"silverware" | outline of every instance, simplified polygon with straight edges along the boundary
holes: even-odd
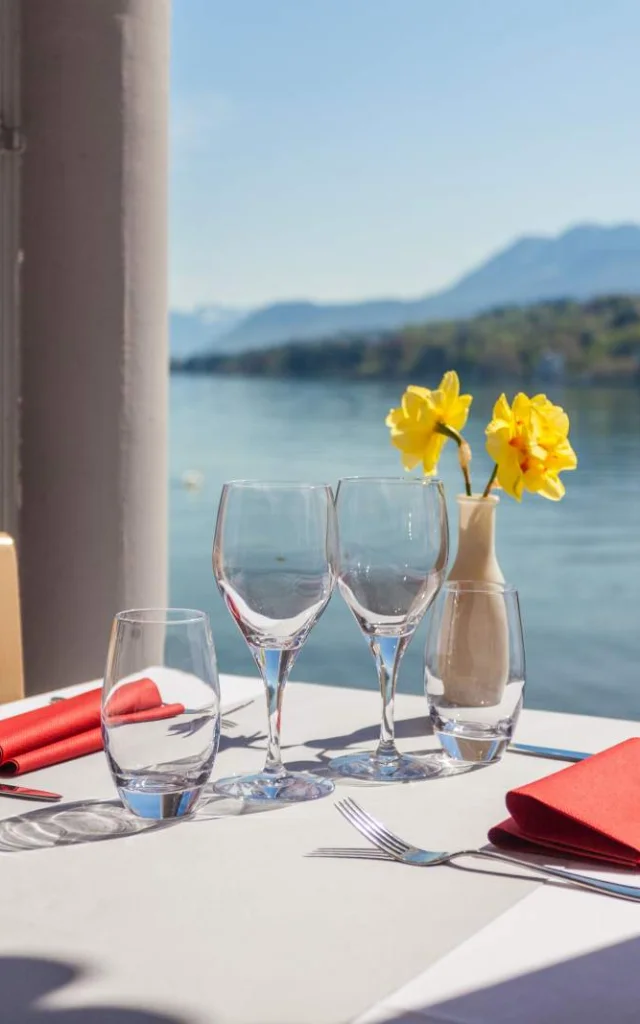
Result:
[[[234,705],[228,709],[227,714],[223,714],[221,718],[221,728],[230,729],[236,728],[238,723],[233,719],[228,717],[228,713],[234,713],[247,707],[253,703],[255,698]],[[49,699],[50,705],[66,700],[67,698],[63,696],[54,696]]]
[[[225,714],[222,715],[221,720],[221,728],[230,729],[237,727],[237,722],[231,718],[228,717],[229,714],[235,713],[249,706],[254,703],[255,698],[252,698],[236,704],[228,708]]]
[[[427,867],[449,863],[461,857],[474,856],[486,859],[497,860],[524,868],[528,872],[538,873],[548,877],[561,879],[586,889],[633,901],[640,901],[640,888],[596,879],[560,868],[544,867],[489,849],[470,849],[447,852],[425,850],[407,843],[363,809],[351,797],[336,803],[336,808],[348,822],[377,848],[396,860],[412,866]]]
[[[0,796],[16,797],[21,799],[42,801],[47,802],[56,802],[62,799],[62,794],[3,783],[0,783]]]
[[[376,848],[348,847],[319,847],[306,856],[313,858],[352,859],[382,861],[389,863],[393,860],[389,855]]]
[[[509,751],[538,757],[564,761],[567,762],[579,762],[593,755],[588,753],[557,748],[517,743],[511,743],[508,748]]]
[[[249,699],[231,706],[232,707],[227,708],[225,714],[233,714],[249,706],[254,703],[256,698]]]

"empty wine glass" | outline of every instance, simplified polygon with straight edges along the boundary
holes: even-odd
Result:
[[[215,784],[216,791],[228,796],[264,800],[308,800],[332,793],[333,782],[306,772],[288,772],[281,761],[280,732],[283,692],[291,667],[313,627],[329,601],[335,583],[336,539],[335,507],[331,488],[327,485],[241,481],[224,485],[217,518],[213,551],[213,568],[218,587],[258,666],[266,688],[268,716],[268,748],[263,772],[225,779]]]
[[[438,480],[405,478],[352,478],[339,481],[336,499],[340,544],[338,586],[366,639],[375,658],[382,697],[382,720],[379,743],[375,752],[344,755],[332,761],[331,768],[343,775],[377,781],[404,781],[438,774],[438,768],[420,759],[398,753],[394,737],[394,697],[400,661],[420,621],[442,584],[448,557],[448,523],[443,488]]]
[[[119,612],[113,622],[102,695],[102,730],[107,760],[119,794],[126,807],[140,817],[158,819],[184,816],[193,809],[211,773],[218,747],[220,726],[220,694],[214,649],[208,617],[204,612],[190,609],[143,609]]]
[[[517,591],[509,584],[466,581],[449,581],[444,584],[431,614],[426,645],[425,687],[434,731],[445,753],[440,755],[445,772],[471,765],[499,760],[510,741],[522,707],[525,678],[525,655],[522,625]]]

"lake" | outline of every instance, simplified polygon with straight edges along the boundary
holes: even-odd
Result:
[[[549,388],[549,398],[565,407],[571,418],[571,440],[578,455],[579,470],[563,475],[568,495],[558,504],[528,494],[520,505],[503,495],[497,513],[497,552],[505,577],[520,591],[527,653],[527,707],[640,719],[640,390]],[[253,378],[175,376],[171,378],[170,477],[170,597],[173,605],[203,608],[210,613],[220,670],[255,675],[255,666],[216,589],[211,570],[211,544],[220,489],[225,480],[243,478],[317,480],[335,484],[342,475],[400,475],[399,455],[390,445],[384,419],[389,408],[398,403],[403,388],[396,383],[276,380]],[[355,622],[336,592],[293,668],[292,679],[375,689],[374,662]],[[491,466],[484,450],[484,430],[500,388],[483,386],[468,389],[476,395],[465,433],[473,449],[474,490],[484,486]],[[399,690],[422,693],[424,622],[406,653],[400,675]],[[447,493],[453,548],[457,535],[456,495],[462,487],[453,443],[446,448],[439,471]],[[200,491],[188,491],[181,481],[186,471],[197,471],[204,477]]]

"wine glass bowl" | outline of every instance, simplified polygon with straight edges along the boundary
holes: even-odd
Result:
[[[412,569],[410,565],[405,563],[385,569],[368,570],[348,569],[339,577],[338,586],[340,592],[363,632],[367,636],[395,636],[414,632],[437,592],[442,580],[442,571],[429,572],[427,576]]]

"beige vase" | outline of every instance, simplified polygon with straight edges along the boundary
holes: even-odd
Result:
[[[471,588],[448,596],[442,626],[443,636],[450,636],[452,642],[446,645],[440,660],[440,669],[445,698],[453,705],[472,707],[488,707],[500,704],[509,675],[509,638],[506,608],[501,594]],[[457,556],[448,577],[449,581],[467,581],[480,584],[501,584],[505,582],[495,553],[495,519],[499,498],[493,495],[485,498],[478,496],[458,496],[459,514],[459,532]]]

